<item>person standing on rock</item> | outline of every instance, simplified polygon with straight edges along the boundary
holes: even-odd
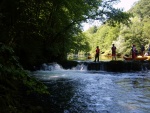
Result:
[[[95,60],[93,61],[96,62],[96,61],[99,62],[99,58],[100,50],[98,45],[96,48]]]

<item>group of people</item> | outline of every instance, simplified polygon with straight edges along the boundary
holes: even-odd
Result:
[[[145,52],[145,47],[142,43],[141,47],[141,51],[140,49],[141,53],[141,56],[150,56],[150,46],[149,44],[148,50],[149,51]],[[138,52],[136,48],[136,45],[133,44],[131,49],[132,59],[135,59],[139,53]],[[115,44],[112,44],[111,50],[112,52],[112,60],[116,60],[116,48]],[[99,58],[100,52],[99,46],[97,46],[96,49],[95,59],[94,62],[97,62],[95,61],[99,62]]]
[[[141,53],[138,53],[138,52],[135,45],[133,43],[131,51],[132,57],[132,59],[136,59],[134,58],[138,57],[136,56],[140,54],[142,57],[145,56],[150,56],[150,46],[149,44],[148,50],[149,51],[145,52],[146,50],[144,45],[142,43],[141,47],[141,51],[140,49]]]
[[[116,60],[116,47],[113,43],[111,48],[112,54],[112,60]],[[99,62],[99,58],[100,52],[99,46],[97,46],[96,49],[95,59],[94,62],[97,62],[95,61]]]

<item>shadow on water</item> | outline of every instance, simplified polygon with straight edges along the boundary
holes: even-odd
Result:
[[[68,81],[70,80],[64,79],[60,79],[60,80],[45,82],[44,83],[48,86],[48,90],[50,91],[49,103],[54,103],[49,107],[52,107],[54,112],[59,113],[63,113],[65,109],[71,108],[70,107],[70,105],[68,104],[71,98],[73,97],[74,93],[74,86],[72,85],[75,85],[71,82]]]
[[[50,106],[52,111],[56,113],[148,113],[150,110],[150,75],[149,77],[150,72],[149,71],[145,72],[125,73],[121,73],[101,71],[88,71],[85,66],[78,65],[78,66],[68,70],[63,69],[58,66],[59,68],[52,69],[48,70],[42,70],[33,72],[33,76],[40,80],[45,84],[47,85],[50,92],[50,96],[47,98],[46,102],[47,106]]]

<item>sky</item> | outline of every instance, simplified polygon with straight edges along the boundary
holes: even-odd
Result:
[[[122,11],[127,11],[133,6],[135,2],[140,1],[138,0],[119,0],[121,1],[117,4],[113,6],[116,8],[120,8],[124,10]],[[83,23],[84,28],[83,26],[84,31],[88,29],[89,27],[93,26],[93,24],[85,23]],[[99,22],[97,21],[95,21],[94,24],[99,24]]]
[[[120,0],[120,2],[116,5],[114,6],[118,8],[123,8],[125,12],[126,11],[129,10],[133,5],[135,2],[140,1],[138,0]]]

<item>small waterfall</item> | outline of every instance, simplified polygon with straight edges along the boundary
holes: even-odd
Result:
[[[47,63],[49,64],[44,63],[42,64],[41,69],[42,70],[49,71],[60,70],[64,70],[63,67],[55,62],[53,63]],[[83,64],[78,64],[77,66],[72,68],[71,70],[82,70],[80,71],[84,70],[87,70],[87,66]]]
[[[74,65],[74,66],[69,64],[69,65],[64,63],[62,67],[61,65],[56,63],[57,62],[51,63],[45,64],[47,63],[42,64],[41,69],[42,70],[52,71],[55,70],[77,70],[81,71],[92,70],[100,71],[117,72],[123,72],[140,71],[146,71],[150,70],[150,63],[148,62],[131,62],[115,61],[105,62],[107,61],[103,62],[97,62],[99,63],[91,62],[78,62],[78,64]],[[64,69],[63,67],[64,65]]]
[[[47,63],[42,64],[41,69],[42,70],[48,71],[59,70],[63,70],[62,66],[61,66],[55,62],[54,63],[50,63],[46,64]]]
[[[72,68],[72,70],[82,70],[80,71],[84,70],[87,70],[87,66],[83,64],[78,64],[77,66]]]

